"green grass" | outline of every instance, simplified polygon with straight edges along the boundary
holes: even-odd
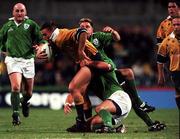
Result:
[[[19,126],[13,127],[11,121],[11,108],[4,109],[0,108],[0,139],[57,139],[62,138],[66,139],[67,138],[76,139],[85,138],[94,139],[98,138],[105,139],[110,139],[114,138],[121,139],[179,139],[179,114],[177,109],[171,109],[157,110],[151,114],[150,114],[153,119],[162,121],[167,124],[167,129],[163,131],[159,132],[148,132],[145,124],[137,117],[132,110],[130,114],[124,122],[128,129],[128,132],[124,134],[117,133],[109,134],[84,133],[68,133],[65,129],[70,126],[74,123],[75,111],[74,109],[72,114],[65,116],[62,110],[55,111],[48,109],[31,109],[30,118],[25,118],[21,116],[22,124]]]

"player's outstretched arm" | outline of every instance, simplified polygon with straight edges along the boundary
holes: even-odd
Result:
[[[85,60],[81,62],[80,61],[80,65],[81,67],[86,66],[94,68],[105,71],[109,71],[112,70],[112,66],[109,64],[105,62],[99,61]]]

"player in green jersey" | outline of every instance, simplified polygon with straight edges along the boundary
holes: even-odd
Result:
[[[13,121],[12,120],[13,125],[18,125],[21,123],[20,119],[19,108],[20,102],[22,105],[22,112],[25,118],[29,116],[29,109],[30,103],[28,102],[30,99],[32,95],[33,86],[34,82],[35,69],[34,64],[34,59],[35,55],[33,46],[36,44],[40,44],[44,42],[41,35],[39,26],[32,20],[27,17],[27,13],[25,5],[21,3],[18,3],[14,5],[12,15],[13,13],[13,15],[12,19],[11,17],[8,22],[4,24],[0,31],[0,46],[1,50],[6,51],[6,56],[5,60],[11,85],[11,103],[13,111],[12,117]],[[24,97],[20,98],[20,94],[22,79],[24,83],[24,91],[23,96]]]
[[[121,123],[122,119],[126,118],[131,108],[131,102],[130,98],[127,93],[124,92],[118,82],[115,74],[114,67],[112,60],[110,59],[100,51],[99,54],[100,54],[102,59],[98,59],[103,61],[93,61],[91,60],[88,64],[86,63],[82,63],[81,65],[81,69],[86,69],[86,79],[90,81],[91,81],[90,87],[89,85],[87,89],[88,89],[92,90],[103,102],[97,106],[95,110],[97,114],[97,115],[91,118],[90,124],[91,130],[88,130],[89,128],[83,126],[84,130],[80,130],[76,124],[72,127],[67,129],[67,131],[72,132],[92,131],[105,132],[114,132],[113,127],[117,127]],[[69,94],[66,101],[67,104],[71,104],[73,99],[71,94]],[[87,105],[87,97],[84,97],[85,102],[84,105]],[[87,117],[86,112],[85,114],[86,120],[91,117]],[[84,64],[89,66],[83,67]],[[69,107],[65,107],[65,111]],[[82,93],[86,96],[88,94]]]

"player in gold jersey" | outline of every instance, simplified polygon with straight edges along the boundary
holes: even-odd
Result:
[[[158,72],[158,84],[160,85],[164,85],[165,80],[164,73],[164,65],[167,61],[168,57],[170,58],[170,62],[169,71],[170,69],[172,79],[175,85],[176,94],[175,99],[176,97],[176,102],[179,109],[180,107],[180,17],[177,17],[172,20],[174,30],[169,36],[164,39],[158,50],[157,60]]]
[[[96,55],[98,51],[97,50],[87,39],[87,34],[86,30],[81,28],[69,29],[60,29],[55,26],[55,24],[50,22],[51,23],[46,23],[42,25],[41,29],[41,33],[43,34],[45,40],[47,40],[50,42],[54,43],[56,47],[58,47],[60,50],[71,58],[73,62],[78,63],[82,63],[86,60],[90,60],[90,59],[87,55],[87,54],[91,57]],[[82,128],[83,131],[84,129],[84,124],[85,120],[84,117],[83,104],[84,102],[83,93],[87,87],[90,81],[88,79],[89,74],[89,70],[90,69],[82,67],[84,68],[80,68],[76,75],[74,76],[69,85],[69,93],[71,93],[72,94],[76,109],[77,113],[77,117],[76,121],[77,121],[78,128]],[[38,53],[41,51],[37,52]]]
[[[179,6],[177,2],[173,1],[169,1],[168,6],[168,12],[169,16],[164,20],[161,22],[158,28],[156,38],[157,36],[157,44],[159,45],[163,40],[165,38],[173,31],[172,19],[180,14],[179,11]]]

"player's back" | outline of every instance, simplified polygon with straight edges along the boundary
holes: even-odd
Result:
[[[58,47],[70,57],[76,61],[78,61],[78,52],[79,44],[78,42],[80,38],[79,39],[80,33],[79,28],[71,29],[67,29],[63,28],[65,29],[59,29],[59,33],[55,42],[55,43],[57,46]],[[86,39],[85,48],[86,52],[95,55],[97,53],[97,49],[88,41]]]

